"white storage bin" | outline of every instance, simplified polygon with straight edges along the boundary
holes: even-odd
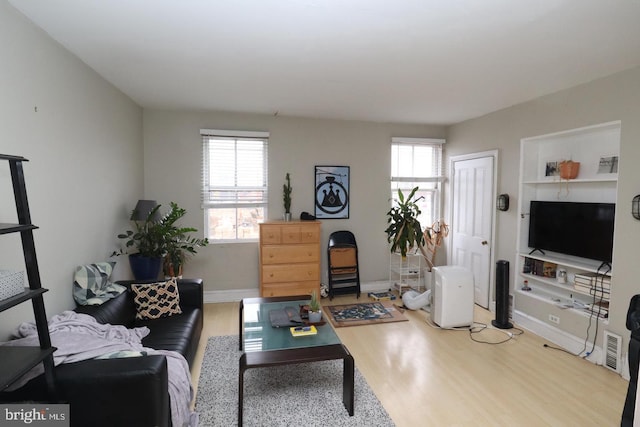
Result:
[[[23,292],[25,291],[24,271],[18,271],[0,270],[0,300],[3,300]]]

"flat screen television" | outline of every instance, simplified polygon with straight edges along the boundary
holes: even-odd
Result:
[[[614,224],[615,204],[608,203],[554,202],[548,201],[531,201],[528,246],[534,249],[544,250],[610,263],[612,259]]]

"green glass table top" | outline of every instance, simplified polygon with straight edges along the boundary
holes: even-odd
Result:
[[[245,302],[243,308],[243,328],[242,335],[244,352],[251,352],[289,349],[342,344],[332,328],[328,323],[320,326],[316,326],[318,333],[313,335],[293,337],[288,327],[275,328],[270,325],[269,312],[275,309],[280,309],[289,306],[299,310],[300,306],[309,303],[305,300],[261,303]]]

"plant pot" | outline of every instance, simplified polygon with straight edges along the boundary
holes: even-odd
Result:
[[[291,221],[292,218],[292,214],[290,213],[284,213],[283,217],[285,222],[287,222]]]
[[[308,313],[309,319],[308,319],[310,323],[317,323],[321,322],[322,318],[322,311],[316,311],[318,312],[310,311]]]
[[[141,281],[146,280],[157,280],[162,265],[163,257],[145,257],[138,254],[130,254],[129,259],[130,265],[134,278]]]
[[[575,162],[570,160],[568,161],[564,161],[560,162],[559,166],[560,172],[560,177],[563,179],[575,179],[578,175],[580,166],[580,162]]]
[[[183,270],[183,264],[177,264],[177,269],[175,264],[171,262],[169,257],[165,256],[163,263],[163,273],[166,279],[176,278],[181,279]]]

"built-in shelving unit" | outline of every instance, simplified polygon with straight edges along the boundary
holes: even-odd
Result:
[[[54,393],[53,354],[56,348],[51,345],[44,303],[43,294],[48,290],[41,287],[40,278],[34,243],[33,232],[37,227],[31,223],[30,213],[22,164],[28,160],[20,156],[0,155],[0,160],[9,161],[18,218],[18,224],[0,223],[0,235],[15,233],[19,233],[22,241],[22,246],[29,287],[23,291],[0,301],[0,312],[11,308],[28,301],[32,303],[40,347],[0,346],[0,391],[4,391],[36,365],[43,363],[48,391],[53,398]]]
[[[520,181],[518,208],[517,251],[513,273],[514,307],[514,320],[546,338],[574,351],[582,350],[591,315],[583,306],[593,303],[593,296],[581,291],[574,286],[575,274],[600,273],[611,281],[611,292],[614,292],[613,272],[600,268],[600,262],[551,252],[532,252],[532,248],[528,247],[529,219],[529,208],[531,200],[582,202],[598,202],[615,203],[617,191],[617,170],[604,172],[600,166],[600,158],[619,157],[620,135],[620,122],[612,122],[573,130],[528,138],[521,140]],[[527,258],[535,261],[553,263],[566,272],[566,283],[558,279],[524,272]],[[548,164],[563,160],[572,160],[580,163],[580,170],[577,179],[563,180],[549,172]],[[523,290],[523,283],[526,279],[531,290]],[[609,319],[599,318],[599,322],[606,326]]]

